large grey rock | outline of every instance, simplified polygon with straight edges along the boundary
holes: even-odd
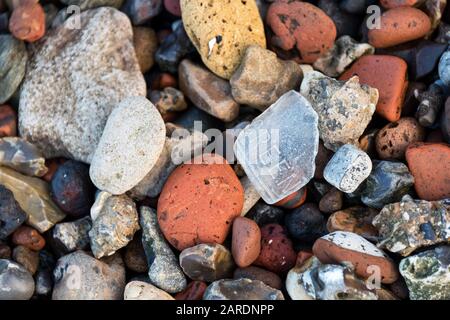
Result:
[[[84,251],[77,251],[59,259],[54,270],[55,285],[52,296],[52,300],[121,300],[125,286],[125,270],[122,259],[118,254],[101,260],[96,259]]]
[[[16,39],[12,36],[8,34],[0,34],[0,104],[4,103],[10,99],[16,91],[23,79],[25,72],[28,57],[25,45],[22,41]]]
[[[0,300],[27,300],[31,298],[33,294],[35,288],[35,284],[32,276],[25,268],[18,264],[12,261],[5,259],[0,259]]]
[[[101,138],[93,157],[90,169],[90,178],[99,189],[116,195],[124,193],[138,184],[150,171],[157,162],[164,146],[166,130],[163,119],[153,104],[144,97],[131,97],[122,101],[109,117]]]
[[[46,158],[61,156],[85,162],[90,162],[101,135],[109,114],[126,96],[146,96],[146,85],[134,51],[132,28],[126,15],[110,7],[104,7],[83,12],[80,16],[72,16],[60,26],[49,31],[44,39],[36,46],[34,54],[28,66],[21,92],[19,110],[19,128],[21,136],[34,143],[43,151]],[[73,29],[74,21],[79,18],[81,22],[81,29]]]

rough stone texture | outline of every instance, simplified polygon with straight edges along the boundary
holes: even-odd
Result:
[[[27,215],[21,208],[19,204],[15,199],[13,193],[2,185],[0,185],[0,239],[5,239],[11,234],[27,219]]]
[[[78,220],[72,222],[68,222],[56,224],[52,232],[52,237],[53,243],[58,250],[65,254],[69,253],[76,250],[83,250],[89,245],[90,241],[89,235],[89,231],[92,227],[92,221],[90,217],[85,217]]]
[[[414,183],[414,179],[406,165],[400,162],[380,161],[375,161],[372,172],[366,180],[364,189],[361,196],[361,201],[368,206],[373,208],[382,209],[384,205],[400,201],[403,196],[407,193]]]
[[[18,88],[24,77],[28,58],[27,51],[24,43],[21,41],[8,34],[0,34],[0,86],[2,89],[0,92],[0,104],[3,104],[11,98]]]
[[[239,110],[239,104],[231,97],[231,87],[228,81],[220,78],[212,73],[208,70],[188,60],[183,60],[179,66],[178,70],[179,76],[179,85],[182,92],[199,108],[219,119],[228,122],[233,120],[238,116]]]
[[[219,244],[200,244],[183,250],[179,257],[180,264],[185,274],[189,276],[193,280],[211,282],[221,279],[231,277],[234,266],[234,264],[231,252],[225,247]]]
[[[223,279],[213,282],[206,290],[203,297],[204,300],[284,300],[284,297],[281,291],[268,286],[261,281],[257,280],[244,279],[230,280]]]
[[[170,295],[164,291],[148,283],[140,281],[131,281],[126,285],[124,295],[124,300],[174,300],[174,298]]]
[[[285,61],[277,58],[275,53],[258,46],[252,45],[247,48],[243,57],[240,65],[230,79],[231,91],[234,98],[238,103],[251,106],[263,111],[278,100],[283,94],[293,89],[297,89],[300,84],[302,76],[302,71],[298,64],[293,61]]]
[[[45,159],[37,148],[32,144],[18,137],[7,137],[0,139],[0,164],[9,167],[29,176],[36,176],[40,177],[46,174],[48,169],[45,165]]]
[[[188,106],[185,100],[182,92],[172,87],[165,87],[162,91],[156,90],[151,91],[150,96],[150,100],[156,107],[163,117],[166,116],[166,117],[170,116],[175,112],[179,112],[185,110]]]
[[[365,152],[350,144],[346,144],[340,148],[334,155],[325,168],[324,175],[325,180],[343,192],[347,193],[351,193],[357,190],[361,183],[370,175],[372,168],[372,163],[370,157]]]
[[[450,278],[449,274],[450,252],[450,246],[446,245],[429,250],[420,253],[416,255],[405,258],[400,263],[400,272],[405,279],[408,287],[410,298],[413,300],[450,300]]]
[[[109,194],[105,196],[105,192],[100,192],[97,196],[96,201],[91,209],[92,227],[89,233],[91,248],[94,256],[98,259],[104,256],[109,256],[113,254],[119,249],[126,246],[133,238],[135,232],[139,230],[138,215],[135,204],[127,195],[114,196]]]
[[[65,256],[61,257],[58,261],[53,274],[55,279],[55,283],[52,295],[52,300],[118,300],[122,299],[125,286],[125,270],[122,259],[118,254],[101,260],[97,260],[87,253],[80,250]]]
[[[274,104],[268,108],[240,133],[234,146],[234,151],[237,158],[256,189],[266,203],[272,204],[277,202],[297,191],[307,184],[314,175],[315,167],[315,158],[317,154],[319,142],[318,121],[318,116],[308,101],[297,92],[291,90],[285,94]]]
[[[320,136],[326,148],[336,151],[342,144],[351,144],[358,145],[358,140],[371,120],[378,100],[378,91],[366,85],[361,85],[357,76],[353,77],[346,82],[342,82],[325,76],[317,72],[309,72],[305,74],[301,87],[301,93],[311,102],[312,106],[319,116],[319,128]]]
[[[373,221],[373,225],[378,228],[381,240],[377,245],[392,252],[407,256],[418,248],[448,241],[450,240],[450,235],[448,231],[450,227],[450,204],[448,200],[430,202],[422,200],[413,200],[406,195],[401,202],[386,205],[376,218]]]
[[[447,86],[450,85],[450,69],[450,52],[445,52],[441,57],[438,68],[439,76],[440,78]]]
[[[140,209],[140,225],[142,229],[142,242],[146,255],[149,269],[148,273],[150,280],[153,284],[167,292],[172,293],[180,292],[185,289],[187,283],[184,275],[179,265],[176,257],[166,241],[158,225],[156,210],[149,207],[142,206]]]
[[[143,179],[156,163],[163,149],[166,131],[165,126],[160,114],[150,101],[143,97],[131,97],[122,101],[113,111],[109,117],[101,138],[94,154],[90,168],[90,177],[94,184],[100,189],[117,195],[122,194],[134,187]]]
[[[375,50],[372,46],[366,43],[358,43],[348,35],[346,35],[337,39],[332,49],[317,59],[313,67],[330,77],[336,77],[342,74],[348,66],[349,66],[356,60],[362,56],[368,54],[373,54]]]
[[[230,0],[225,7],[222,2],[214,1],[204,6],[202,0],[180,0],[183,23],[189,37],[200,54],[204,63],[208,68],[219,76],[224,78],[229,79],[239,65],[247,47],[253,44],[258,45],[265,48],[266,42],[263,23],[260,16],[255,0],[239,1],[241,0]]]
[[[115,106],[127,96],[146,96],[146,85],[140,70],[133,47],[131,26],[126,16],[113,8],[104,7],[80,13],[81,29],[70,29],[78,17],[73,16],[66,20],[63,25],[50,31],[42,42],[37,45],[35,53],[29,64],[21,92],[19,111],[19,128],[21,136],[38,146],[47,158],[62,156],[85,162],[90,162],[108,117]]]
[[[329,232],[339,231],[343,231],[352,232],[357,234],[369,240],[374,242],[378,241],[378,231],[372,224],[374,217],[378,214],[377,210],[370,208],[362,207],[356,206],[358,207],[351,207],[344,210],[338,211],[332,214],[328,219],[327,224],[327,228]]]
[[[32,276],[25,268],[18,264],[9,260],[4,259],[0,259],[0,300],[27,300],[31,298],[34,292],[35,284]]]
[[[103,6],[107,6],[111,7],[118,8],[121,6],[124,1],[125,0],[61,0],[59,1],[69,6],[74,5],[79,6],[82,11],[89,9],[90,9]]]
[[[14,195],[14,197],[20,206],[27,215],[27,223],[42,233],[53,227],[53,225],[64,219],[65,215],[54,203],[51,199],[49,192],[49,187],[46,182],[38,178],[25,176],[11,169],[4,167],[0,167],[0,183],[10,190]]]

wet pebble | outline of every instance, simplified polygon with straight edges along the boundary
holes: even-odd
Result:
[[[29,42],[33,42],[38,40],[44,36],[45,32],[45,13],[43,8],[40,3],[32,2],[26,2],[14,8],[11,15],[9,23],[9,30],[17,39],[24,40]]]

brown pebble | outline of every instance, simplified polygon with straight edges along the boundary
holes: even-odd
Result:
[[[45,33],[45,15],[44,11],[42,7],[39,3],[26,3],[15,8],[12,13],[9,23],[9,29],[13,36],[18,39],[30,42],[36,41],[43,37]]]
[[[133,27],[133,41],[135,49],[137,59],[142,73],[146,73],[154,64],[154,55],[156,51],[158,46],[158,42],[155,31],[153,29],[145,27]]]
[[[327,213],[331,213],[337,211],[341,209],[343,204],[343,193],[337,189],[333,188],[325,194],[322,198],[319,203],[319,208],[321,212]]]
[[[15,110],[9,105],[0,105],[0,138],[5,137],[12,137],[17,136],[17,114]]]
[[[188,285],[185,290],[176,294],[174,297],[177,300],[202,300],[203,296],[204,293],[207,287],[206,283],[202,281],[193,281],[188,284]]]
[[[263,282],[267,285],[273,288],[278,289],[282,289],[283,284],[281,278],[276,274],[270,271],[254,266],[250,266],[245,268],[237,268],[234,272],[234,279],[246,278],[253,280],[259,280]]]
[[[31,250],[25,246],[19,245],[13,249],[12,257],[14,261],[15,261],[23,266],[33,275],[35,274],[38,268],[39,264],[39,253],[36,251]]]
[[[38,231],[28,226],[21,226],[17,229],[16,229],[12,235],[12,242],[16,245],[22,245],[32,250],[37,251],[41,250],[45,245],[45,239],[40,235]]]
[[[0,259],[10,259],[11,257],[11,250],[9,246],[3,243],[0,243]]]
[[[238,217],[233,221],[232,240],[232,253],[235,263],[240,267],[246,267],[252,264],[258,257],[260,253],[261,247],[261,232],[256,222],[250,219],[243,217]]]

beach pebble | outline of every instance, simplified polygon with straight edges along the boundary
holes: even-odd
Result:
[[[281,291],[268,286],[263,282],[258,280],[242,279],[231,280],[224,279],[213,282],[206,290],[203,299],[206,300],[284,300],[284,297]]]
[[[57,250],[63,254],[66,254],[78,250],[82,250],[88,247],[90,243],[89,232],[92,227],[92,219],[88,216],[74,221],[61,223],[56,224],[52,231],[52,244]]]
[[[0,105],[0,136],[1,138],[6,137],[13,137],[17,135],[17,113],[14,108],[13,109],[10,105],[4,104],[6,105]]]
[[[415,115],[416,118],[422,126],[427,127],[433,127],[436,121],[445,102],[445,95],[443,89],[440,85],[436,83],[432,83],[427,90],[420,91],[418,90],[414,90],[414,95],[416,99],[420,102],[417,108]]]
[[[162,8],[162,0],[126,0],[124,4],[121,9],[122,11],[126,13],[134,25],[141,25],[146,23],[156,16],[161,12]]]
[[[204,282],[200,281],[191,281],[188,285],[184,291],[178,293],[173,297],[177,300],[202,300],[203,298],[204,293],[208,285]]]
[[[152,284],[141,281],[130,281],[126,286],[124,292],[124,300],[175,300],[172,296],[166,292],[152,285]]]
[[[14,194],[8,189],[4,186],[0,184],[0,239],[5,239],[11,234],[25,222],[27,218],[27,214],[23,211],[19,204],[14,197]]]
[[[298,240],[311,243],[326,233],[325,227],[326,221],[323,215],[319,210],[316,204],[312,203],[307,203],[295,209],[291,212],[285,215],[285,224],[289,234],[292,238]]]
[[[10,260],[4,259],[0,259],[0,300],[28,300],[32,297],[35,288],[35,284],[32,275],[22,266]]]
[[[261,268],[254,266],[251,266],[243,268],[237,268],[234,272],[233,279],[241,279],[243,278],[253,280],[258,280],[263,282],[270,287],[280,290],[282,289],[283,285],[281,278],[277,274]]]
[[[133,42],[136,54],[137,59],[142,73],[145,73],[151,69],[154,64],[154,56],[158,47],[158,42],[155,31],[153,29],[145,27],[133,27]]]
[[[125,252],[123,256],[126,267],[132,271],[139,273],[148,273],[148,266],[147,259],[143,245],[142,240],[142,235],[138,231],[131,242],[129,242],[125,249]]]
[[[385,8],[389,9],[394,8],[408,6],[412,7],[413,6],[419,2],[421,2],[418,0],[380,0],[380,4]]]
[[[303,204],[306,200],[307,196],[307,189],[308,188],[304,187],[299,190],[291,194],[279,201],[273,205],[278,206],[285,209],[293,209],[297,208]]]
[[[343,196],[342,192],[335,188],[332,188],[322,197],[319,203],[319,208],[321,212],[328,213],[332,213],[341,209],[343,205]]]
[[[259,194],[256,189],[246,175],[240,179],[240,182],[244,190],[244,202],[243,207],[241,212],[241,216],[245,216],[249,211],[260,199],[261,198]]]
[[[344,231],[351,232],[357,234],[370,241],[378,241],[378,230],[372,225],[372,221],[379,212],[376,210],[371,208],[356,206],[335,212],[330,216],[327,221],[327,229],[329,232],[340,231]]]
[[[25,246],[19,245],[14,248],[12,252],[12,259],[16,262],[23,266],[29,271],[31,275],[35,274],[38,268],[39,264],[39,253],[31,250]]]
[[[12,242],[16,245],[21,245],[29,249],[34,251],[38,251],[44,248],[46,241],[38,231],[30,227],[26,226],[21,226],[16,230],[14,232],[11,238]]]
[[[253,220],[261,227],[267,224],[273,223],[282,224],[284,223],[284,219],[285,215],[284,211],[280,208],[273,206],[268,205],[263,202],[258,202],[248,213],[247,217]]]
[[[38,3],[28,2],[27,4],[26,2],[14,8],[9,21],[9,30],[13,36],[20,40],[24,40],[28,42],[34,42],[38,40],[44,36],[45,32],[45,13],[43,7]]]
[[[242,268],[251,265],[258,257],[260,253],[261,247],[261,232],[259,226],[253,220],[243,217],[238,217],[233,221],[232,236],[232,253],[234,260],[238,266]]]

